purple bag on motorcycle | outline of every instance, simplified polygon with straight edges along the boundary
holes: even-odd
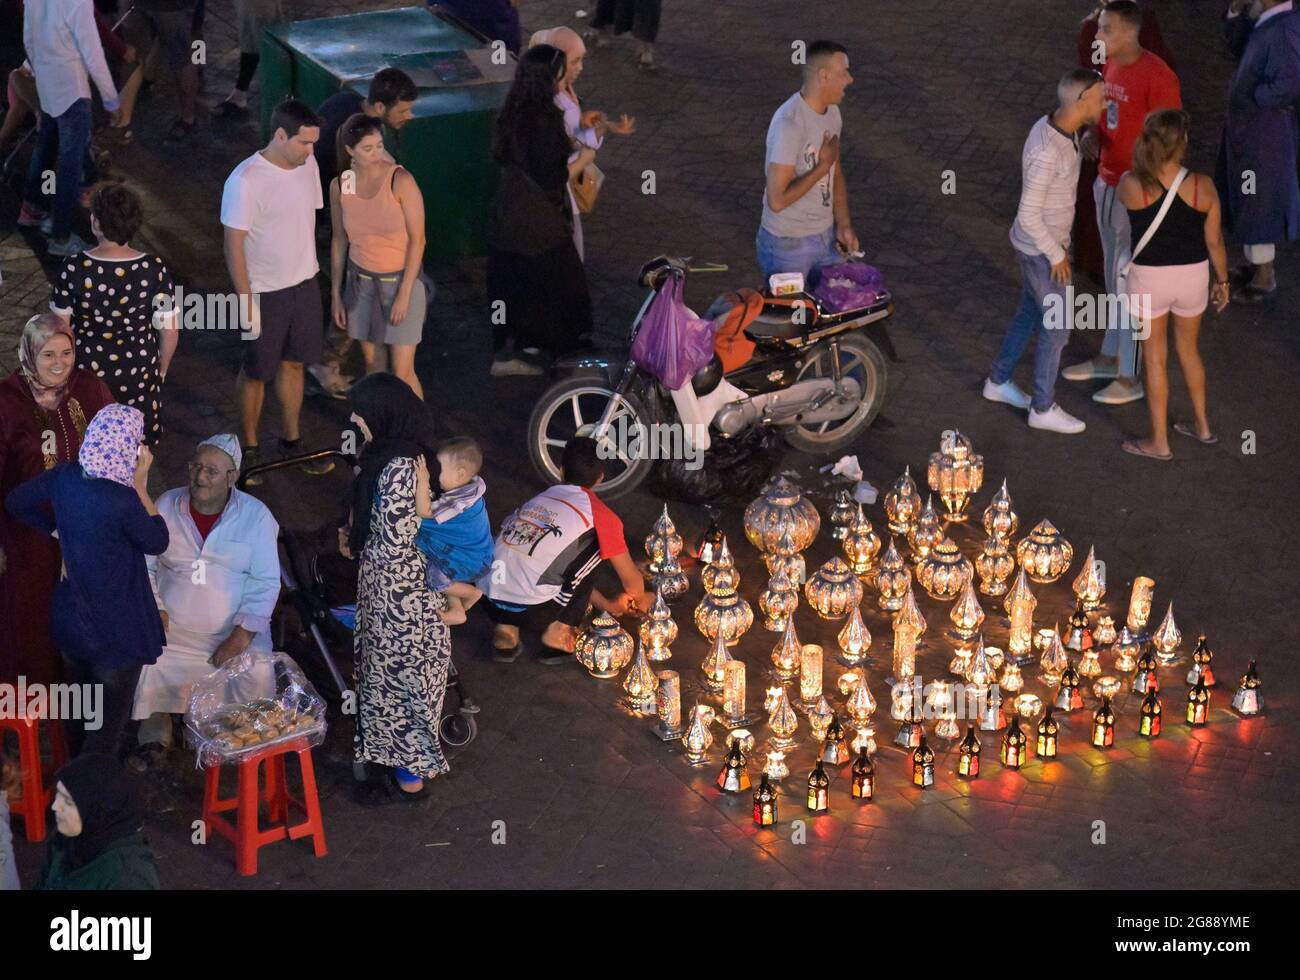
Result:
[[[875,303],[884,290],[882,276],[876,268],[859,262],[843,262],[820,268],[820,280],[813,291],[813,296],[828,310],[835,313],[867,307]]]
[[[630,353],[633,360],[671,390],[681,389],[696,372],[708,364],[714,353],[713,324],[693,315],[682,302],[682,279],[678,276],[671,276],[669,281],[658,293],[645,314]]]

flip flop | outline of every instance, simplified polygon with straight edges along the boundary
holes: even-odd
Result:
[[[1160,461],[1167,461],[1173,459],[1173,454],[1158,455],[1145,450],[1134,440],[1125,440],[1122,444],[1122,449],[1126,452],[1138,456]]]
[[[1202,438],[1192,424],[1183,422],[1175,422],[1172,427],[1175,432],[1191,438],[1204,445],[1213,445],[1218,443],[1218,437],[1212,433],[1209,437]]]

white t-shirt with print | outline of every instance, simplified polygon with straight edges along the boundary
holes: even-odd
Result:
[[[793,166],[795,180],[817,166],[818,154],[825,136],[841,134],[842,122],[838,106],[831,105],[820,115],[808,106],[800,93],[796,92],[774,113],[767,133],[765,169],[773,164]],[[762,228],[777,237],[803,237],[823,233],[834,225],[833,191],[839,165],[834,165],[828,173],[802,197],[779,212],[771,211],[765,191],[763,197]]]
[[[323,207],[319,170],[314,157],[309,157],[304,165],[289,170],[267,161],[259,151],[241,162],[231,173],[224,186],[220,220],[225,227],[248,232],[245,242],[245,253],[251,289],[259,294],[281,290],[315,277],[319,268],[316,256],[315,229],[315,211]]]

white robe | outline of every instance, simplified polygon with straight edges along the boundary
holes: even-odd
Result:
[[[193,684],[214,670],[210,657],[237,625],[256,634],[249,648],[271,651],[270,620],[281,588],[276,521],[262,501],[233,488],[227,505],[204,541],[190,513],[190,496],[187,487],[165,492],[155,504],[168,527],[171,542],[163,554],[146,560],[159,609],[168,613],[167,642],[157,663],[143,667],[134,701],[133,719],[141,720],[156,712],[185,713]]]

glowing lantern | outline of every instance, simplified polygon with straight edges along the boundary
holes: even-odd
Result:
[[[741,728],[730,731],[726,737],[726,744],[729,751],[733,745],[739,745],[742,753],[747,759],[753,750],[755,742],[755,738],[749,730]]]
[[[1205,687],[1215,687],[1215,678],[1212,666],[1213,652],[1208,646],[1206,636],[1202,633],[1198,639],[1197,645],[1193,653],[1193,666],[1187,676],[1187,684],[1195,684],[1198,679],[1204,679]]]
[[[796,634],[793,617],[787,620],[782,640],[774,647],[771,657],[775,667],[775,675],[782,680],[790,680],[799,673],[801,660],[801,644]]]
[[[677,600],[689,590],[689,582],[676,557],[668,557],[662,562],[660,570],[652,574],[650,582],[651,588],[669,601]]]
[[[1022,693],[1016,697],[1014,704],[1015,711],[1022,719],[1031,720],[1043,709],[1043,701],[1038,695],[1030,693]]]
[[[1103,669],[1100,658],[1100,649],[1094,645],[1084,652],[1077,665],[1077,670],[1081,678],[1093,678],[1101,675]]]
[[[783,570],[791,583],[797,587],[805,581],[806,569],[804,558],[799,552],[792,534],[787,529],[778,540],[776,548],[764,553],[764,560],[769,576],[774,575]]]
[[[666,740],[680,736],[682,732],[680,692],[680,678],[677,672],[672,670],[665,670],[657,673],[656,712],[659,718],[658,733],[660,738]]]
[[[823,619],[837,619],[844,616],[861,602],[863,594],[863,585],[842,558],[835,556],[823,565],[807,582],[804,588],[804,594],[808,603]]]
[[[999,534],[993,534],[987,538],[975,563],[975,568],[980,578],[980,591],[987,595],[998,596],[1006,593],[1011,575],[1015,568],[1015,560],[1010,551],[1006,538]]]
[[[1007,725],[1007,719],[1001,708],[1002,702],[1002,697],[1000,689],[997,683],[989,686],[982,699],[982,705],[979,712],[979,728],[983,731],[998,731]]]
[[[931,598],[947,602],[957,597],[965,585],[973,576],[973,569],[969,560],[963,556],[957,546],[950,538],[944,537],[919,564],[917,571],[917,580]]]
[[[824,770],[822,761],[818,759],[808,778],[807,810],[812,813],[824,813],[829,811],[829,778]]]
[[[1009,721],[1001,742],[1000,757],[1003,766],[1010,769],[1020,769],[1025,760],[1027,738],[1020,726],[1018,718],[1013,715]]]
[[[820,741],[824,740],[831,723],[835,716],[834,711],[823,695],[812,705],[806,709],[810,729],[815,740]]]
[[[789,775],[789,769],[785,762],[785,752],[770,748],[767,754],[763,774],[770,779],[779,780]]]
[[[1014,662],[1007,658],[1000,680],[1001,686],[1011,693],[1017,693],[1023,689],[1023,678],[1020,667]]]
[[[1004,604],[1010,618],[1010,633],[1008,643],[1008,657],[1022,666],[1032,661],[1032,644],[1033,614],[1037,601],[1030,589],[1025,569],[1022,567],[1014,585]]]
[[[847,535],[850,527],[854,520],[856,506],[848,489],[841,489],[836,492],[834,500],[828,516],[831,527],[831,536],[833,540],[843,541]]]
[[[758,827],[769,827],[775,825],[778,820],[776,789],[770,784],[768,775],[765,771],[761,777],[760,783],[754,794],[753,821]]]
[[[845,666],[854,667],[861,665],[866,659],[866,653],[873,639],[861,615],[860,607],[855,605],[846,624],[839,633],[837,638],[841,653],[837,659]]]
[[[896,611],[901,608],[905,595],[911,584],[911,571],[897,550],[894,539],[891,538],[889,547],[882,559],[875,577],[875,584],[879,592],[878,605],[886,611]]]
[[[915,675],[916,642],[920,634],[913,620],[900,614],[894,618],[893,627],[892,678],[896,681],[904,681]]]
[[[976,594],[972,579],[967,577],[957,600],[950,611],[949,616],[956,634],[963,640],[973,639],[978,633],[985,619],[985,615]]]
[[[651,533],[644,541],[645,552],[650,560],[650,569],[653,574],[661,570],[665,559],[676,559],[683,549],[683,540],[670,517],[665,503],[660,517],[654,525]]]
[[[701,574],[701,583],[707,593],[716,593],[726,589],[734,591],[738,589],[740,581],[739,573],[735,565],[734,557],[731,553],[725,536],[713,563],[706,565]]]
[[[971,779],[977,778],[979,774],[981,744],[977,736],[973,725],[968,725],[966,734],[959,746],[958,775],[964,778]]]
[[[720,634],[728,646],[735,645],[753,623],[753,611],[747,602],[737,594],[734,588],[721,587],[715,592],[707,593],[695,610],[694,617],[698,630],[712,643]]]
[[[801,654],[799,675],[800,679],[800,699],[806,707],[813,704],[823,695],[823,651],[821,646],[816,644],[804,644],[801,649]]]
[[[705,684],[709,691],[716,694],[722,692],[725,688],[727,664],[733,662],[726,644],[724,633],[719,632],[714,638],[713,648],[702,664],[701,669],[704,675]]]
[[[949,672],[957,676],[964,678],[973,660],[974,652],[973,648],[964,644],[955,647],[953,656],[950,661],[948,667]]]
[[[899,746],[905,748],[914,748],[922,743],[924,736],[924,732],[918,706],[915,702],[916,698],[912,697],[908,703],[908,715],[902,722],[894,741]]]
[[[1140,705],[1139,735],[1148,738],[1158,737],[1160,733],[1162,708],[1160,700],[1156,691],[1152,690],[1147,693]]]
[[[1182,636],[1174,620],[1172,602],[1170,602],[1166,615],[1152,637],[1152,642],[1157,652],[1157,659],[1162,665],[1169,666],[1178,660],[1177,650],[1182,641]]]
[[[1076,602],[1075,610],[1071,613],[1067,625],[1068,630],[1066,644],[1067,650],[1081,653],[1093,648],[1094,641],[1087,613],[1083,609],[1081,600]]]
[[[843,549],[846,558],[854,574],[864,578],[869,575],[881,546],[881,540],[875,532],[871,523],[865,516],[862,507],[858,505],[855,517],[843,539]]]
[[[601,612],[593,618],[588,628],[580,631],[575,644],[575,656],[593,677],[604,679],[616,677],[631,660],[634,652],[634,641],[613,616],[605,612]]]
[[[1234,694],[1231,704],[1233,709],[1243,716],[1249,717],[1258,715],[1263,712],[1264,708],[1260,690],[1261,684],[1255,660],[1250,660],[1246,673],[1242,676],[1238,690]]]
[[[1115,715],[1109,698],[1105,698],[1094,714],[1091,732],[1091,743],[1094,747],[1107,748],[1113,746]]]
[[[982,486],[984,471],[983,457],[974,453],[970,440],[955,429],[943,434],[939,452],[931,454],[928,461],[927,480],[930,489],[938,493],[946,509],[945,520],[952,522],[961,522],[967,519],[967,508],[972,497]]]
[[[1207,723],[1211,693],[1201,677],[1188,692],[1186,716],[1186,723],[1193,727],[1202,727]]]
[[[1083,705],[1083,699],[1081,687],[1081,679],[1075,667],[1069,662],[1060,677],[1060,684],[1054,703],[1055,707],[1064,712],[1082,709]]]
[[[1057,758],[1059,725],[1052,715],[1052,706],[1048,705],[1043,717],[1037,725],[1036,738],[1036,755],[1041,759],[1053,760]]]
[[[986,534],[991,537],[996,536],[1009,539],[1018,528],[1018,517],[1014,510],[1005,478],[1001,487],[983,513],[983,524]]]
[[[772,733],[770,744],[772,748],[785,752],[794,747],[795,743],[794,735],[797,728],[797,717],[789,701],[784,686],[781,686],[774,702],[769,711],[769,727]]]
[[[921,509],[921,501],[915,484],[910,475],[909,466],[884,497],[884,504],[889,529],[896,534],[908,533],[918,521]]]
[[[932,499],[928,497],[926,503],[915,526],[907,534],[911,553],[910,557],[913,564],[919,564],[945,537],[943,525],[932,505]]]
[[[639,714],[655,714],[658,681],[647,660],[644,643],[637,645],[636,657],[623,682],[627,706]]]
[[[950,685],[944,681],[935,681],[931,683],[930,708],[933,714],[938,720],[934,730],[935,737],[949,739],[957,737],[961,732],[956,720],[955,702]]]
[[[799,603],[799,593],[784,568],[779,568],[774,575],[770,576],[767,587],[760,595],[759,606],[764,615],[763,626],[766,630],[777,632],[785,630]]]
[[[1116,697],[1122,689],[1123,685],[1119,678],[1112,675],[1106,675],[1099,678],[1093,685],[1093,695],[1099,699]]]
[[[715,716],[712,708],[697,704],[693,710],[690,722],[681,740],[685,748],[688,761],[693,765],[699,765],[707,760],[707,752],[713,741],[711,727]]]
[[[846,704],[846,709],[855,727],[861,729],[867,725],[877,706],[865,679],[861,679],[853,687]]]
[[[797,485],[784,476],[779,475],[768,484],[763,493],[746,507],[743,520],[746,537],[759,550],[765,552],[777,551],[782,538],[788,535],[793,543],[793,551],[804,551],[815,539],[821,525],[821,520],[815,505],[805,496]]]
[[[1057,629],[1041,630],[1039,635],[1043,637],[1043,651],[1040,661],[1043,682],[1049,686],[1059,682],[1064,671],[1069,664],[1069,661]]]
[[[1134,635],[1141,640],[1144,636],[1144,631],[1148,621],[1153,601],[1154,580],[1148,577],[1138,576],[1133,582],[1126,624]]]
[[[868,750],[864,746],[860,751],[851,768],[851,797],[866,802],[870,801],[874,795],[875,772],[873,763]]]
[[[927,743],[923,734],[912,755],[912,780],[914,785],[923,789],[933,786],[934,780],[934,764],[935,754],[933,750]]]
[[[1091,547],[1083,568],[1072,584],[1072,588],[1084,610],[1091,611],[1099,607],[1106,591],[1104,563],[1095,560],[1095,547]]]
[[[826,730],[819,756],[820,761],[833,765],[841,765],[849,760],[849,754],[843,729],[837,716],[832,715],[830,723]]]
[[[1040,584],[1048,584],[1056,581],[1068,569],[1073,557],[1073,548],[1049,520],[1045,519],[1038,523],[1028,536],[1020,541],[1017,547],[1017,560],[1033,582]]]
[[[702,564],[707,565],[715,561],[723,544],[724,536],[718,524],[716,515],[711,514],[707,526],[701,533],[692,552],[694,557]]]
[[[649,648],[647,658],[653,662],[662,662],[671,658],[670,646],[675,640],[678,634],[678,628],[672,617],[663,590],[657,590],[655,601],[646,619],[639,626],[640,641]]]
[[[1106,614],[1099,617],[1094,634],[1094,642],[1098,645],[1109,645],[1116,642],[1117,635],[1113,618]]]
[[[1115,669],[1121,672],[1127,673],[1136,669],[1141,650],[1141,646],[1125,624],[1121,629],[1112,651],[1115,657]]]
[[[975,649],[974,655],[971,659],[964,676],[969,683],[978,688],[983,688],[991,682],[996,675],[981,636],[978,640]]]
[[[741,661],[733,659],[726,663],[724,670],[723,703],[724,715],[728,725],[737,726],[748,724],[752,719],[746,709],[746,665]]]
[[[729,793],[739,793],[748,790],[751,784],[744,757],[739,743],[732,743],[716,781],[721,791]]]
[[[1146,650],[1139,658],[1131,689],[1134,694],[1144,694],[1151,690],[1159,690],[1159,683],[1155,658],[1153,650]]]

